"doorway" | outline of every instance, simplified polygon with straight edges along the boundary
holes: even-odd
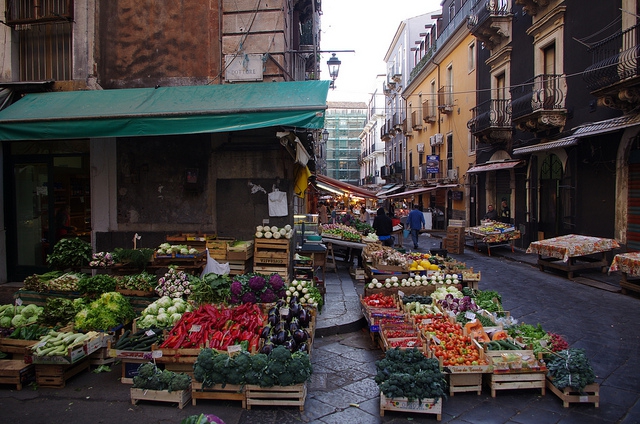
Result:
[[[79,237],[89,242],[91,238],[91,208],[88,143],[86,143],[86,154],[79,151],[77,141],[72,149],[67,144],[65,149],[74,151],[66,154],[33,154],[34,150],[40,152],[42,144],[36,147],[36,143],[22,143],[18,146],[11,145],[12,154],[7,158],[5,189],[5,216],[7,232],[7,276],[10,281],[21,281],[29,275],[46,272],[49,268],[46,261],[56,242],[62,237]],[[58,231],[60,226],[56,224],[56,213],[64,209],[68,212],[65,224],[68,228],[67,234]],[[46,147],[51,147],[58,143],[53,142]]]

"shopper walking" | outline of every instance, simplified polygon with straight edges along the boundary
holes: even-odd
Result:
[[[418,204],[414,204],[412,211],[408,214],[407,223],[409,227],[414,250],[419,248],[418,242],[418,238],[420,230],[424,229],[426,223],[423,212],[421,212]]]
[[[379,240],[381,241],[383,245],[391,247],[393,246],[393,238],[391,234],[393,230],[393,225],[392,220],[385,212],[384,208],[380,207],[377,211],[376,216],[374,220],[372,225],[375,230]]]

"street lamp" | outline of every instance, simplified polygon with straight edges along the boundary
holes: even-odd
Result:
[[[327,61],[327,63],[329,70],[329,74],[331,78],[331,88],[335,88],[335,81],[337,78],[339,73],[339,69],[341,64],[341,61],[337,58],[335,53],[332,53],[332,57]]]
[[[328,142],[329,137],[329,133],[327,129],[325,127],[322,132],[322,139],[324,143]]]

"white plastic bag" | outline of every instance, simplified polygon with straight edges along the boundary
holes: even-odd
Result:
[[[230,274],[230,268],[229,263],[222,264],[218,262],[214,259],[210,257],[208,249],[206,251],[207,263],[200,277],[201,279],[205,275],[210,273],[214,273],[218,275],[223,275]]]
[[[268,196],[269,215],[273,217],[288,216],[288,211],[287,198],[286,193],[278,190],[279,189],[274,189]]]

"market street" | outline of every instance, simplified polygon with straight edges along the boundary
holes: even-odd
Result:
[[[545,330],[563,335],[572,347],[584,348],[596,373],[601,392],[599,409],[590,404],[571,404],[567,409],[549,389],[544,397],[537,389],[499,391],[494,399],[485,385],[481,394],[458,393],[443,402],[442,423],[640,423],[640,369],[634,365],[640,353],[640,334],[633,326],[640,304],[640,298],[614,292],[619,275],[600,274],[594,271],[585,272],[583,277],[610,289],[600,289],[569,280],[555,273],[540,271],[531,264],[535,256],[518,252],[511,254],[508,248],[495,249],[490,258],[485,251],[476,252],[467,245],[464,254],[452,256],[481,272],[480,290],[497,290],[502,296],[504,308],[514,317],[529,324],[541,324]],[[227,424],[246,423],[364,423],[437,422],[435,416],[386,411],[384,418],[379,415],[379,391],[374,379],[375,361],[383,357],[382,351],[374,345],[366,329],[353,331],[353,322],[344,325],[350,332],[315,337],[312,354],[314,373],[309,383],[304,412],[292,407],[254,407],[250,410],[242,409],[239,402],[199,400],[196,406],[188,405],[182,410],[171,404],[141,402],[135,406],[131,404],[128,385],[120,383],[120,364],[113,365],[111,372],[97,373],[84,372],[69,380],[64,390],[26,387],[21,392],[4,385],[0,391],[0,405],[5,423],[178,423],[185,417],[201,413],[215,414]],[[326,318],[342,314],[340,305],[352,305],[350,298],[363,291],[363,282],[353,283],[346,264],[339,262],[337,271],[327,270],[327,295]],[[421,251],[439,247],[439,238],[420,236]],[[352,320],[355,312],[350,310],[345,319]],[[321,314],[317,323],[320,330],[324,318]],[[318,334],[333,332],[326,328]]]

